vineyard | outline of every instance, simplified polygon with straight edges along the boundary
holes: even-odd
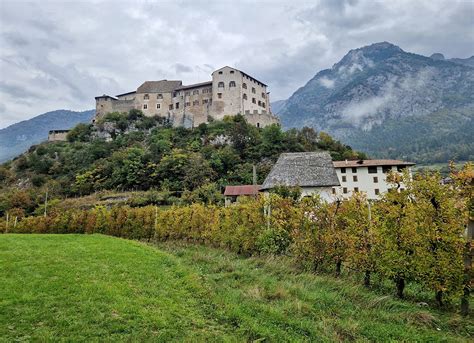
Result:
[[[305,198],[300,201],[275,195],[246,200],[227,208],[202,204],[163,209],[153,206],[134,208],[126,206],[108,208],[100,206],[87,210],[50,211],[47,216],[34,216],[11,219],[0,221],[0,231],[12,233],[98,233],[137,240],[164,241],[182,240],[215,247],[223,247],[246,256],[257,255],[290,255],[302,268],[319,273],[331,273],[342,278],[346,273],[359,274],[365,285],[370,287],[373,276],[393,281],[395,291],[400,298],[404,297],[405,286],[409,283],[415,283],[425,290],[432,291],[439,306],[461,299],[462,311],[466,314],[469,302],[469,293],[472,277],[471,263],[464,263],[470,255],[472,247],[464,235],[472,208],[473,195],[472,186],[473,172],[472,165],[468,164],[464,169],[452,174],[452,183],[442,183],[439,174],[425,174],[412,179],[407,175],[393,174],[389,176],[395,187],[378,201],[369,203],[363,194],[357,194],[347,201],[339,201],[329,204],[316,197]]]

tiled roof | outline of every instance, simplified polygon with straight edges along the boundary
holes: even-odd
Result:
[[[138,87],[136,92],[139,93],[168,93],[174,91],[174,90],[182,85],[182,81],[174,80],[170,81],[166,80],[162,80],[158,81],[145,81],[142,85]]]
[[[322,187],[339,186],[340,184],[329,153],[325,152],[303,152],[299,153],[285,153],[281,154],[277,162],[272,169],[262,185],[262,190],[270,189],[276,186],[292,186],[309,187]]]
[[[208,86],[212,85],[212,81],[206,81],[208,82],[196,83],[198,84],[184,85],[177,88],[176,89],[176,90],[180,90],[196,88],[207,86]]]
[[[362,160],[334,161],[333,163],[335,168],[352,167],[375,166],[411,166],[416,164],[412,162],[407,162],[399,160],[387,159],[375,159],[373,160]]]
[[[226,186],[224,194],[226,196],[232,196],[251,195],[257,195],[261,187],[260,185],[241,185],[239,186]]]

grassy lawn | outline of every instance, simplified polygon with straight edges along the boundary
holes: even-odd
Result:
[[[0,341],[89,341],[93,340],[124,341],[330,341],[353,340],[378,341],[469,341],[474,328],[473,322],[452,313],[444,313],[370,292],[348,281],[297,272],[285,259],[244,258],[222,250],[168,243],[150,246],[136,242],[97,235],[0,235]]]

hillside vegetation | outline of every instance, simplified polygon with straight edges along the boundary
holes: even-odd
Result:
[[[30,148],[28,152],[0,167],[0,187],[4,196],[3,202],[0,194],[0,216],[6,209],[19,206],[12,204],[17,198],[26,203],[20,206],[30,213],[38,203],[44,202],[44,196],[47,188],[50,198],[59,197],[85,195],[104,190],[118,190],[122,191],[155,189],[161,191],[161,202],[174,203],[185,194],[194,191],[218,196],[226,184],[252,184],[252,165],[256,166],[258,182],[262,182],[281,152],[328,150],[335,160],[361,158],[365,156],[334,140],[327,134],[309,129],[283,131],[279,126],[273,125],[260,129],[247,124],[242,116],[229,117],[222,121],[216,121],[191,129],[171,127],[157,117],[145,117],[140,111],[133,110],[128,113],[110,113],[95,126],[80,124],[69,133],[68,142],[44,143]],[[24,190],[21,195],[15,196],[19,188]]]
[[[349,281],[299,272],[284,258],[243,258],[227,251],[205,247],[170,244],[160,244],[157,248],[131,241],[97,235],[8,235],[0,235],[0,278],[1,282],[0,341],[93,341],[107,339],[115,341],[342,341],[352,340],[373,341],[449,341],[466,342],[470,340],[473,327],[473,321],[427,307],[421,307],[367,290]]]

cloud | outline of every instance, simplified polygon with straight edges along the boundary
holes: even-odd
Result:
[[[211,0],[206,2],[168,1],[104,1],[56,2],[35,0],[30,2],[16,1],[3,1],[0,8],[0,78],[3,82],[0,92],[0,100],[9,116],[0,115],[0,128],[50,110],[61,108],[80,110],[95,108],[94,96],[105,93],[116,94],[133,90],[145,80],[180,79],[186,84],[209,80],[211,71],[226,65],[235,66],[268,84],[272,100],[285,99],[313,77],[319,70],[329,68],[346,54],[348,50],[379,41],[389,41],[400,46],[407,51],[429,55],[435,52],[445,53],[446,57],[467,57],[473,54],[472,3],[461,1],[448,2],[403,0],[390,2],[321,0],[314,2],[256,2],[244,1],[236,2]],[[350,71],[354,72],[368,65],[355,61]],[[14,95],[17,90],[23,91],[21,101]],[[327,80],[324,87],[331,87],[331,81]]]
[[[319,79],[320,84],[325,87],[329,89],[333,89],[335,85],[335,81],[330,79],[326,77],[323,77]]]

